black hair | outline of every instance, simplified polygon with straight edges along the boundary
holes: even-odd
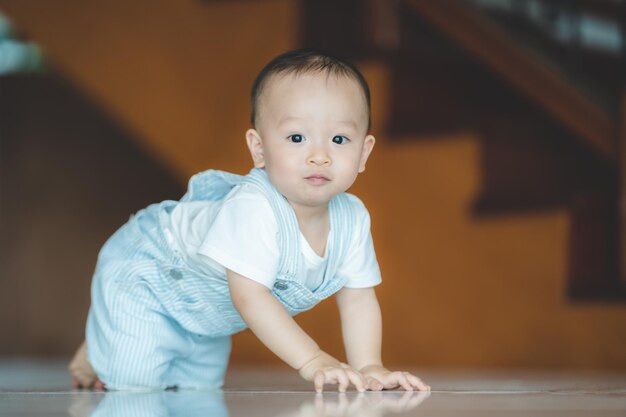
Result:
[[[357,67],[347,61],[331,55],[322,51],[311,49],[299,49],[286,52],[276,57],[272,60],[260,71],[252,85],[251,96],[251,123],[254,128],[258,111],[258,104],[259,98],[268,79],[272,76],[278,74],[296,74],[316,72],[325,72],[337,76],[343,76],[351,78],[358,82],[363,92],[366,99],[368,116],[368,131],[371,123],[370,96],[370,90],[367,81]]]

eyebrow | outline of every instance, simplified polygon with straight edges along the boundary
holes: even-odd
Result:
[[[305,119],[302,117],[291,116],[288,116],[281,118],[278,122],[279,125],[289,121],[296,120],[294,121]]]
[[[282,118],[277,122],[279,126],[285,123],[292,121],[297,121],[307,119],[304,117],[291,116],[287,116]],[[358,125],[355,121],[351,120],[340,120],[335,123],[340,124],[344,124],[349,125],[357,130],[358,126]]]
[[[358,128],[358,124],[354,121],[350,120],[343,120],[336,122],[340,124],[345,124],[350,125],[356,129]]]

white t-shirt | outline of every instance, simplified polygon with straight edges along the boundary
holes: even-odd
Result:
[[[224,273],[227,268],[272,289],[277,274],[280,255],[277,236],[278,230],[277,221],[269,202],[259,189],[249,184],[237,186],[220,204],[200,201],[179,203],[170,214],[169,234],[170,242],[190,266],[208,273]],[[366,208],[356,196],[349,195],[355,211],[355,228],[347,255],[339,267],[338,275],[347,278],[346,288],[362,288],[374,286],[381,282],[381,276],[374,249],[370,229],[370,218]],[[311,290],[315,290],[322,282],[327,263],[327,254],[322,258],[313,250],[304,236],[300,233],[302,260],[296,279]]]

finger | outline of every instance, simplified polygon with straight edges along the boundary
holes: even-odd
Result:
[[[324,376],[325,374],[325,384],[334,384],[338,385],[338,392],[345,392],[345,390],[349,384],[349,380],[343,369],[339,368],[334,368],[325,371]]]
[[[430,390],[430,387],[424,383],[417,377],[407,372],[405,375],[412,386],[417,388],[418,390],[422,391],[426,391]]]
[[[382,383],[378,380],[372,377],[368,377],[367,380],[367,386],[369,390],[374,391],[381,391],[384,387]]]
[[[338,388],[339,392],[346,392],[347,389],[350,383],[350,380],[347,375],[344,369],[338,369],[333,371],[336,375],[335,376],[339,384]]]
[[[359,373],[353,370],[349,369],[350,370],[346,370],[347,374],[348,377],[359,393],[360,392],[364,392],[365,390],[365,385],[366,385],[364,377]]]
[[[323,392],[323,389],[326,377],[323,371],[317,371],[314,375],[314,386],[317,393],[319,393]]]
[[[404,374],[405,373],[399,372],[395,372],[391,374],[394,380],[395,378],[396,385],[400,385],[403,388],[408,391],[412,391],[414,389],[413,388]]]

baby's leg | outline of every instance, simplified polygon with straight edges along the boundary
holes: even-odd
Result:
[[[164,309],[149,286],[143,280],[132,278],[131,282],[118,282],[113,279],[106,280],[99,276],[94,281],[92,293],[92,303],[87,322],[87,340],[89,362],[108,390],[160,390],[168,387],[167,372],[171,362],[187,349],[190,342]],[[113,271],[104,270],[114,277],[123,275],[116,265],[112,265]],[[153,269],[139,270],[136,266],[134,272],[145,274],[154,273]]]
[[[104,390],[104,385],[98,378],[95,372],[89,362],[87,357],[86,344],[84,340],[70,362],[68,368],[70,374],[72,378],[72,384],[74,388],[93,388],[97,390]]]
[[[187,333],[188,339],[190,343],[185,354],[173,360],[167,373],[167,378],[170,386],[171,384],[183,389],[194,389],[213,390],[221,388],[223,384],[231,348],[231,341],[230,336],[214,337],[201,336]]]

